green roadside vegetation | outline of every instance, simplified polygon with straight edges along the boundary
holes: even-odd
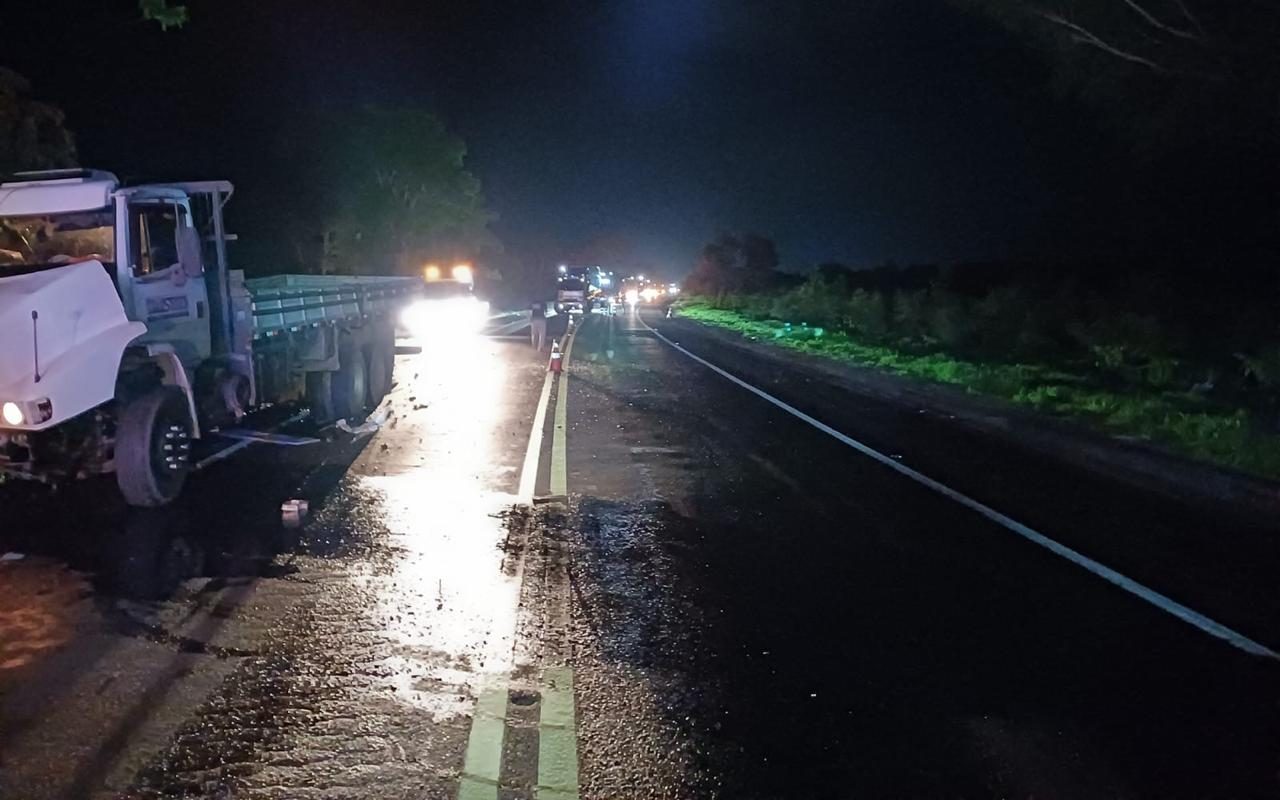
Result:
[[[842,290],[819,277],[785,291],[686,297],[676,307],[677,316],[737,332],[750,339],[851,364],[953,386],[1057,416],[1084,422],[1112,434],[1150,441],[1198,459],[1267,478],[1280,479],[1280,434],[1259,423],[1257,408],[1271,402],[1280,350],[1250,357],[1233,354],[1233,361],[1253,395],[1222,391],[1234,382],[1217,379],[1216,368],[1168,352],[1152,319],[1136,315],[1107,315],[1063,327],[1069,335],[1054,338],[1044,325],[1030,324],[1044,308],[1022,296],[994,293],[977,302],[936,290],[894,294]],[[1024,357],[984,358],[982,350]]]

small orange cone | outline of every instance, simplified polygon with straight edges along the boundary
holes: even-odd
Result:
[[[562,370],[562,354],[559,347],[559,343],[553,340],[550,358],[548,368],[551,373],[560,373]]]

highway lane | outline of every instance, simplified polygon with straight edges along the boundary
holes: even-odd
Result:
[[[0,490],[0,550],[26,554],[0,569],[0,797],[136,797],[673,798],[910,797],[1247,797],[1279,794],[1277,666],[1217,640],[835,440],[663,344],[636,316],[592,317],[573,336],[565,375],[547,381],[545,360],[519,341],[445,336],[400,359],[386,424],[372,437],[293,448],[254,446],[196,476],[182,503],[158,513],[128,511],[98,486],[47,496],[10,486]],[[806,411],[1273,646],[1274,594],[1259,583],[1276,562],[1267,529],[1074,474],[919,413],[768,366],[654,314],[647,322]],[[312,516],[297,530],[280,525],[280,502],[293,496],[311,500]]]
[[[582,781],[587,796],[626,795],[626,786],[654,785],[661,796],[790,797],[835,796],[1244,797],[1279,793],[1277,664],[1233,648],[847,447],[662,344],[633,317],[618,317],[613,360],[603,352],[602,324],[588,327],[578,341],[570,387],[569,486],[579,497],[571,524],[579,606],[574,618],[583,723]],[[1205,517],[1138,493],[1064,479],[1055,487],[1033,480],[1039,525],[1074,542],[1135,532],[1124,563],[1140,563],[1144,548],[1162,569],[1144,573],[1179,588],[1187,575],[1214,575],[1200,563],[1176,563],[1181,544],[1160,553],[1142,522],[1193,539]],[[937,431],[897,419],[889,430],[854,397],[832,423],[909,457],[953,443]],[[1201,596],[1216,598],[1214,609],[1264,639],[1266,614],[1249,606],[1262,587],[1248,584],[1232,603],[1232,588],[1218,583]],[[1013,513],[1027,509],[1017,481],[992,468],[969,476],[964,488]],[[1217,536],[1239,535],[1243,556],[1265,562],[1274,552],[1253,528],[1218,517]],[[835,393],[808,386],[796,401],[826,408]],[[698,352],[713,360],[732,355],[704,338]],[[646,720],[628,736],[616,736],[630,720]],[[1067,509],[1055,523],[1054,502]]]
[[[3,486],[0,551],[25,555],[0,567],[0,795],[7,798],[160,797],[454,797],[476,701],[490,680],[510,674],[525,519],[513,510],[524,450],[546,363],[521,342],[455,335],[398,358],[396,388],[386,403],[387,423],[374,436],[292,448],[255,445],[193,477],[184,498],[172,508],[150,513],[123,508],[107,486],[79,486],[53,495],[24,486]],[[300,530],[281,526],[281,502],[295,496],[311,501],[311,515]]]

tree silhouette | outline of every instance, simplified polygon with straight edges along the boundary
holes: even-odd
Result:
[[[63,112],[55,106],[29,98],[30,85],[26,78],[11,70],[0,66],[0,173],[10,173],[22,170],[45,169],[73,166],[77,160],[73,135],[65,128]]]
[[[426,259],[473,258],[482,250],[493,250],[499,246],[487,227],[494,217],[486,208],[479,180],[465,167],[466,147],[436,116],[415,108],[384,108],[369,106],[353,110],[326,111],[300,121],[283,154],[295,182],[301,190],[287,226],[301,267],[322,272],[414,272]]]
[[[991,15],[1032,44],[1049,61],[1061,85],[1096,103],[1142,148],[1156,153],[1172,151],[1203,139],[1245,141],[1270,149],[1280,149],[1280,48],[1276,48],[1276,34],[1280,29],[1280,3],[1230,0],[953,0],[959,5]]]
[[[757,234],[723,234],[703,247],[698,262],[686,283],[686,288],[695,293],[716,294],[727,292],[744,292],[757,291],[768,286],[779,263],[776,247],[772,240]]]

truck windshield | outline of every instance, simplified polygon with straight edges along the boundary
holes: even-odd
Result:
[[[107,263],[114,263],[114,216],[111,208],[92,211],[42,215],[0,216],[0,277],[33,272],[88,260],[97,260]]]
[[[585,285],[583,280],[571,277],[560,280],[558,288],[561,290],[568,291],[581,291],[584,289]]]

